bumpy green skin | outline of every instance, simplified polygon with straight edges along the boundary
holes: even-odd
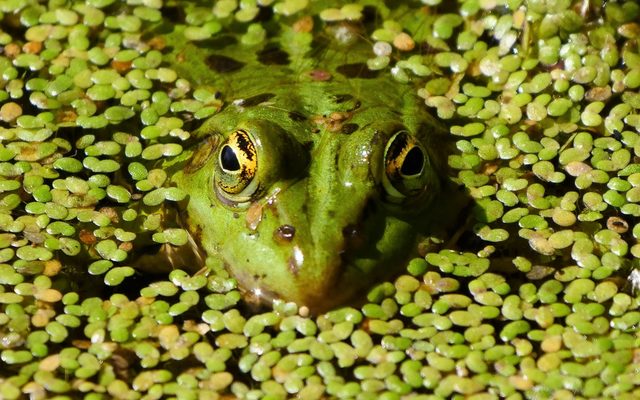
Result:
[[[415,247],[419,233],[429,231],[435,220],[434,199],[440,192],[442,174],[433,150],[439,128],[415,94],[415,87],[399,84],[384,74],[365,78],[344,76],[341,66],[361,62],[359,43],[349,43],[340,47],[334,43],[334,52],[324,51],[322,59],[298,63],[304,67],[263,65],[251,58],[233,72],[201,71],[202,49],[184,49],[180,59],[201,55],[192,63],[181,67],[204,81],[213,80],[230,94],[223,109],[204,123],[196,132],[196,143],[185,155],[191,158],[173,174],[172,182],[189,194],[186,204],[186,225],[209,256],[220,257],[250,298],[262,302],[278,298],[306,306],[313,311],[322,311],[344,302],[382,278],[398,271]],[[238,128],[252,133],[256,143],[260,196],[245,204],[231,204],[217,193],[214,179],[221,144]],[[390,137],[403,130],[416,137],[428,152],[425,168],[426,189],[420,195],[398,205],[387,202],[383,183],[385,150]]]

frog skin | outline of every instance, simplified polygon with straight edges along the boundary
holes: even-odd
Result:
[[[181,50],[180,57],[197,61],[176,67],[199,83],[222,87],[227,99],[225,106],[194,132],[193,144],[175,164],[171,182],[189,194],[183,209],[183,223],[209,257],[220,257],[250,301],[264,303],[276,299],[294,302],[314,312],[323,311],[344,303],[376,282],[398,272],[416,246],[418,234],[430,231],[442,214],[434,209],[442,190],[442,165],[444,149],[441,142],[443,129],[425,109],[424,103],[415,95],[415,87],[398,83],[387,73],[368,71],[362,61],[362,40],[346,41],[342,32],[342,44],[322,53],[322,58],[293,65],[265,65],[252,58],[238,59],[232,49],[205,56],[203,50],[187,47]],[[371,55],[370,44],[365,43],[367,56]]]

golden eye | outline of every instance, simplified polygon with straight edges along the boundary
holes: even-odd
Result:
[[[241,196],[243,199],[248,198],[254,193],[257,188],[257,184],[252,185],[258,167],[256,147],[251,136],[247,131],[240,129],[231,134],[225,143],[220,146],[218,157],[218,167],[215,176],[215,185],[225,193],[232,196]]]
[[[416,137],[411,135],[405,131],[400,131],[391,138],[388,143],[385,152],[385,175],[383,180],[383,184],[387,192],[391,197],[402,198],[419,194],[424,191],[427,183],[425,168],[427,165],[427,160],[425,152],[422,146]]]

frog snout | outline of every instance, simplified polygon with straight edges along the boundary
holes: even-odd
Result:
[[[262,287],[268,289],[278,297],[304,305],[315,311],[322,310],[333,305],[342,303],[352,296],[352,292],[366,279],[366,274],[360,272],[356,266],[358,257],[365,250],[371,239],[365,218],[370,215],[371,209],[366,204],[368,200],[364,199],[359,208],[352,207],[346,212],[344,207],[339,210],[324,208],[311,209],[304,213],[300,212],[302,208],[295,209],[293,200],[284,206],[267,213],[264,222],[278,218],[279,225],[271,225],[269,233],[273,244],[272,257],[262,259],[265,270],[269,271],[262,281]]]
[[[317,258],[313,255],[309,254],[314,252],[314,246],[312,246],[305,251],[303,246],[296,243],[296,228],[288,224],[284,224],[276,228],[273,233],[273,240],[281,247],[289,247],[289,256],[286,261],[290,272],[296,275],[303,265],[306,259],[308,263]],[[340,256],[340,262],[344,264],[349,258],[350,254],[357,251],[363,247],[367,242],[366,233],[360,223],[352,223],[345,226],[342,230],[342,238],[337,237],[333,239],[334,246],[333,250],[334,254]],[[315,268],[325,268],[329,265],[317,266]],[[328,264],[332,261],[326,260],[325,263]],[[333,261],[334,264],[339,261]],[[300,241],[304,241],[303,237]]]
[[[376,244],[384,230],[385,223],[380,214],[376,189],[366,182],[347,184],[334,175],[336,171],[325,171],[323,175],[313,175],[276,188],[262,209],[260,221],[255,231],[245,237],[247,242],[237,246],[253,245],[241,271],[251,271],[251,275],[243,279],[245,287],[260,289],[263,294],[268,292],[274,297],[304,305],[315,311],[323,310],[345,301],[367,284],[370,269],[378,258]]]

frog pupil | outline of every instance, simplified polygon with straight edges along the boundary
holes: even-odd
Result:
[[[417,147],[413,147],[406,155],[404,160],[400,169],[401,174],[405,176],[409,176],[418,174],[422,171],[424,163],[424,157],[421,150]]]
[[[231,147],[226,145],[222,148],[220,160],[221,160],[221,165],[224,170],[231,171],[238,171],[240,168],[240,164],[238,159],[235,153]]]

